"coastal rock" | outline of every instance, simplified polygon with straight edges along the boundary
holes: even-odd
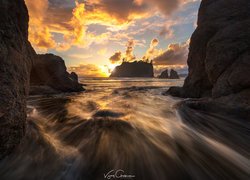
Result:
[[[67,71],[64,60],[60,57],[52,54],[47,54],[43,55],[37,55],[37,57],[34,62],[31,73],[31,87],[36,86],[36,91],[32,91],[39,93],[39,90],[37,89],[39,86],[44,87],[42,86],[47,86],[54,89],[56,93],[57,92],[79,92],[84,90],[84,89],[81,84],[78,83],[78,77],[76,73],[71,73],[70,75]],[[44,88],[41,89],[41,94],[45,93]],[[53,91],[48,91],[51,92]]]
[[[173,95],[178,94],[183,97],[190,97],[197,98],[210,96],[214,98],[218,98],[235,94],[237,94],[250,89],[250,10],[250,0],[227,0],[229,1],[221,0],[202,0],[198,16],[198,26],[191,38],[190,46],[190,50],[188,58],[189,74],[185,81],[183,88],[172,88],[168,93]]]
[[[169,79],[179,79],[180,78],[177,72],[178,71],[176,71],[172,69],[171,68]]]
[[[154,77],[153,65],[152,63],[148,63],[143,61],[135,61],[133,62],[124,62],[119,66],[116,67],[111,74],[110,77],[141,77],[150,78]]]
[[[69,76],[71,79],[72,80],[78,82],[78,76],[75,72],[71,72]]]
[[[159,75],[160,80],[161,79],[168,79],[169,77],[168,73],[168,69],[164,71]]]
[[[29,22],[28,12],[24,0],[13,0],[9,1],[5,0],[0,0],[0,71],[0,159],[3,158],[14,150],[19,144],[22,138],[25,134],[26,118],[26,96],[29,90],[29,77],[32,61],[35,55],[35,53],[28,40],[28,20]]]

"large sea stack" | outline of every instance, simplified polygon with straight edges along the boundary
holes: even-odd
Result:
[[[152,63],[148,63],[143,61],[137,61],[133,62],[124,62],[119,66],[118,66],[115,68],[110,76],[111,77],[141,77],[150,78],[154,77],[153,65]]]
[[[30,94],[45,94],[65,92],[79,92],[84,90],[84,89],[81,84],[78,83],[78,77],[76,73],[71,73],[70,75],[67,71],[64,60],[60,57],[52,54],[45,54],[43,55],[37,55],[32,68],[31,75],[31,90]]]
[[[191,38],[190,46],[190,50],[188,58],[189,73],[182,88],[174,87],[169,89],[168,93],[175,96],[199,98],[202,97],[222,98],[231,97],[227,100],[231,102],[241,102],[249,105],[250,101],[250,21],[250,0],[203,0],[199,9],[198,22],[198,26]]]
[[[0,71],[0,159],[1,159],[12,151],[20,142],[25,133],[26,115],[26,96],[29,90],[29,76],[33,58],[36,54],[28,41],[28,24],[29,18],[27,9],[23,0],[0,0]]]

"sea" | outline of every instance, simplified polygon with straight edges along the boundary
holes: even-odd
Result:
[[[87,91],[78,93],[68,93],[55,95],[29,96],[27,104],[27,119],[26,135],[18,148],[10,155],[0,162],[0,180],[93,180],[116,179],[153,180],[178,180],[195,179],[199,180],[222,179],[250,179],[249,126],[240,120],[222,115],[185,108],[185,119],[179,109],[181,102],[189,100],[163,95],[171,86],[183,86],[184,78],[176,80],[151,78],[79,78]]]

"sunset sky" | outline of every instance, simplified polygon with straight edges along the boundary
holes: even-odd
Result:
[[[197,14],[200,0],[83,0],[74,1],[70,0],[25,0],[29,10],[30,18],[29,39],[35,49],[38,53],[53,53],[62,57],[65,61],[69,71],[75,71],[82,76],[108,76],[110,71],[121,62],[122,57],[132,62],[135,59],[153,59],[155,66],[155,72],[158,73],[163,69],[169,67],[173,67],[181,72],[186,70],[186,62],[188,50],[189,39],[196,26]]]

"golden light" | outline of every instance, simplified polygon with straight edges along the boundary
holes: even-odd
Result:
[[[117,64],[109,64],[107,65],[99,66],[100,70],[100,74],[104,75],[101,77],[109,77],[112,72],[115,68],[115,67],[119,65]]]

